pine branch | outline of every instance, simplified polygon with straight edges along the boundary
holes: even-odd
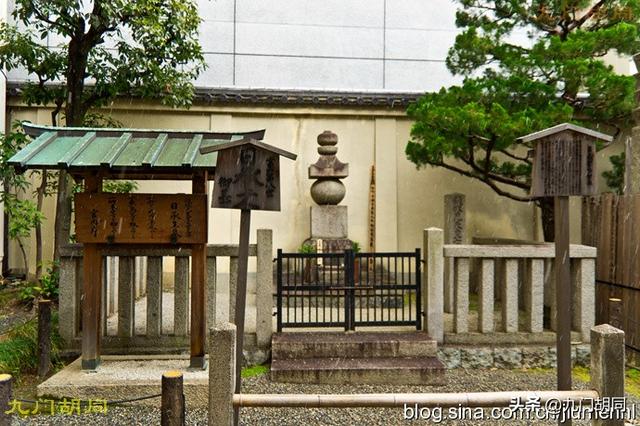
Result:
[[[499,195],[504,196],[513,200],[523,202],[529,202],[533,200],[528,197],[519,196],[511,193],[500,188],[492,181],[481,177],[468,171],[443,162],[439,162],[441,163],[433,164],[444,168],[479,181],[484,183],[497,193]],[[528,185],[525,189],[529,189]]]
[[[570,24],[567,29],[569,31],[579,28],[588,20],[598,12],[606,2],[605,0],[600,0],[599,2],[592,6],[590,10],[584,15],[579,19]]]

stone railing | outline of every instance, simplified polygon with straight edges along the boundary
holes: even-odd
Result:
[[[107,247],[103,248],[104,264],[102,306],[102,349],[104,353],[118,354],[137,353],[168,353],[181,351],[189,347],[190,267],[190,249],[170,249],[138,246],[132,247]],[[82,278],[82,245],[75,244],[64,247],[61,253],[59,304],[59,329],[67,350],[74,351],[80,347],[81,332]],[[249,245],[249,256],[256,257],[256,333],[246,342],[262,348],[269,347],[272,331],[273,294],[272,230],[257,230],[257,244]],[[229,321],[233,321],[238,260],[238,245],[213,245],[207,247],[207,280],[206,293],[207,329],[216,323],[216,310],[221,308],[220,288],[217,282],[217,260],[222,257],[229,257]],[[163,301],[171,300],[163,296],[163,257],[175,257],[175,267],[172,309],[163,309]],[[144,318],[136,319],[136,302],[143,296],[147,297],[144,306],[138,304],[138,317],[143,312]],[[118,325],[110,323],[115,316]]]
[[[429,334],[441,342],[447,340],[444,333],[461,334],[473,332],[482,334],[509,333],[514,335],[523,333],[544,333],[543,321],[545,304],[549,307],[550,330],[555,330],[555,288],[553,268],[555,252],[554,244],[500,245],[444,245],[443,230],[434,228],[424,230],[424,244],[425,262],[423,288],[426,329]],[[572,309],[572,330],[578,333],[578,338],[585,342],[589,342],[589,331],[595,321],[595,268],[596,248],[572,244],[570,249],[571,265],[572,306],[567,308]],[[453,291],[452,328],[446,329],[444,308],[445,266],[451,264],[448,274]],[[477,328],[470,329],[470,276],[477,279]],[[475,274],[470,274],[471,265],[475,265]],[[494,312],[497,302],[500,306],[498,313]]]

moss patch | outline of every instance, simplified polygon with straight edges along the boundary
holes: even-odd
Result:
[[[241,376],[243,378],[248,378],[262,375],[268,373],[269,369],[269,365],[258,365],[256,366],[246,367],[242,369]]]

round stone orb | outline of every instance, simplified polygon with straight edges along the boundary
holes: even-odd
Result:
[[[320,155],[334,155],[336,154],[338,150],[337,146],[320,146],[316,149]]]
[[[320,179],[313,183],[310,190],[312,198],[318,205],[338,205],[344,198],[346,193],[346,189],[343,183],[337,179]]]
[[[322,146],[332,146],[337,144],[338,140],[338,136],[334,133],[329,130],[325,130],[324,132],[318,135],[317,139],[317,143]]]

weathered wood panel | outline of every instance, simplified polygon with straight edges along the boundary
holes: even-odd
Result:
[[[219,153],[216,168],[216,177],[212,199],[212,207],[239,209],[280,211],[279,155],[250,145],[245,145],[227,149]]]
[[[207,244],[207,214],[208,210],[206,194],[133,194],[81,193],[75,195],[75,220],[77,240],[82,243],[171,244]]]
[[[596,274],[596,323],[610,323],[615,312],[610,312],[611,306],[608,299],[615,298],[620,299],[619,325],[626,333],[626,343],[632,353],[634,348],[640,352],[640,263],[639,259],[640,251],[640,195],[620,196],[608,193],[598,196],[588,197],[583,201],[582,224],[583,243],[597,247]]]

